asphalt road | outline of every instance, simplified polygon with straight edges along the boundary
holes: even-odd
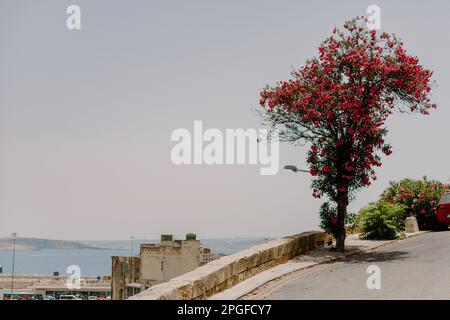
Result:
[[[344,261],[322,265],[310,269],[297,272],[288,276],[277,283],[262,290],[252,299],[450,299],[450,231],[428,233],[417,236],[379,248],[369,253],[349,257]],[[367,285],[367,279],[373,275],[367,273],[367,268],[371,265],[379,266],[381,289],[369,289]]]

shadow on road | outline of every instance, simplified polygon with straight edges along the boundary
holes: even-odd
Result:
[[[376,262],[399,261],[405,260],[408,256],[408,252],[402,251],[381,251],[364,252],[358,253],[358,249],[351,255],[346,257],[341,261],[348,263]]]

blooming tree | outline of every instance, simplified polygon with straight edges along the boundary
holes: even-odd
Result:
[[[365,186],[369,186],[376,177],[374,167],[381,167],[381,154],[391,155],[391,146],[384,140],[387,133],[385,122],[394,110],[411,113],[429,114],[429,109],[437,107],[430,100],[430,89],[432,72],[423,68],[416,57],[407,54],[402,43],[396,36],[368,29],[365,17],[358,17],[345,23],[342,30],[334,29],[332,35],[323,42],[319,48],[319,56],[308,60],[302,68],[292,72],[292,78],[267,87],[261,92],[262,115],[267,121],[280,130],[280,140],[303,145],[310,144],[307,160],[313,180],[312,185],[314,197],[327,196],[332,203],[332,207],[328,206],[327,210],[336,214],[328,214],[333,226],[331,230],[336,239],[336,250],[341,251],[345,250],[345,224],[348,203],[354,196],[355,191]]]

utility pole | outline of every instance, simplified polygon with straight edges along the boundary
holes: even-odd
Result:
[[[131,236],[130,239],[130,256],[133,257],[134,255],[134,238],[136,237]]]
[[[13,233],[12,234],[13,243],[12,258],[12,267],[11,284],[11,297],[13,297],[14,283],[15,265],[15,245],[17,233],[15,232]]]

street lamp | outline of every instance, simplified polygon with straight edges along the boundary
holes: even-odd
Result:
[[[298,172],[302,172],[309,173],[309,171],[307,170],[300,169],[293,165],[288,165],[284,166],[284,169],[291,170],[296,173]]]
[[[15,264],[15,245],[17,234],[15,231],[14,233],[12,233],[13,244],[12,259],[12,267],[11,284],[11,298],[13,293],[14,287],[14,282]]]

